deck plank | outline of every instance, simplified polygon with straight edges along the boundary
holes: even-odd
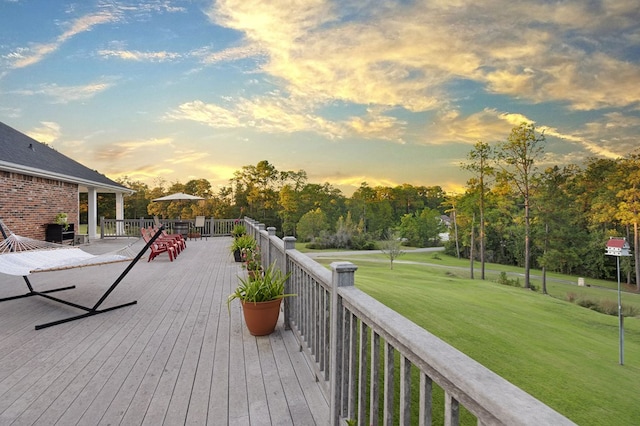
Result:
[[[233,259],[228,249],[230,238],[222,237],[188,242],[186,250],[173,262],[162,256],[151,262],[141,260],[105,302],[104,307],[137,300],[136,305],[37,331],[35,325],[77,314],[77,309],[34,297],[0,303],[0,424],[71,425],[116,424],[139,425],[212,424],[257,425],[279,424],[329,424],[329,406],[299,350],[292,333],[284,330],[281,320],[273,336],[252,337],[245,328],[239,303],[235,302],[227,309],[226,297],[237,284],[237,275],[245,273]],[[126,264],[112,264],[52,273],[33,274],[32,284],[41,289],[76,283],[77,289],[61,292],[58,296],[91,307],[124,268]],[[0,298],[26,291],[22,278],[3,275]],[[129,243],[121,241],[105,241],[91,244],[84,249],[98,254]]]

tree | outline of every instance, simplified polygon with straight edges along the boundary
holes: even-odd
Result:
[[[400,228],[401,235],[408,240],[411,245],[421,247],[426,247],[435,245],[439,240],[439,233],[443,230],[443,226],[440,220],[440,215],[439,211],[428,208],[424,208],[419,215],[408,214],[402,218]]]
[[[381,242],[380,245],[382,253],[387,255],[390,261],[390,269],[393,269],[393,263],[395,259],[404,254],[404,251],[401,249],[402,245],[401,238],[397,232],[389,232],[386,239]]]
[[[308,212],[301,217],[297,225],[297,232],[301,241],[309,241],[316,237],[320,236],[320,234],[328,229],[328,225],[326,216],[320,208]]]
[[[364,227],[363,231],[368,232],[368,226],[369,218],[372,214],[372,210],[371,205],[376,201],[376,191],[365,182],[362,182],[360,186],[353,194],[351,198],[351,202],[349,204],[349,208],[352,217],[359,218],[363,223]]]
[[[530,262],[531,258],[530,227],[530,205],[533,188],[533,183],[537,168],[535,162],[543,156],[545,139],[544,134],[537,134],[534,123],[522,123],[520,126],[514,127],[506,141],[500,144],[497,158],[504,163],[503,172],[508,181],[513,183],[519,195],[523,198],[524,206],[524,262],[525,274],[524,285],[526,289],[530,288]]]
[[[621,183],[621,187],[616,193],[616,197],[618,201],[617,206],[616,218],[624,225],[633,226],[633,252],[635,267],[635,278],[637,291],[640,291],[640,254],[638,249],[640,244],[639,226],[640,220],[640,154],[633,154],[619,162],[619,166],[616,180]]]
[[[124,218],[130,219],[139,218],[147,215],[147,207],[150,201],[147,197],[147,193],[149,189],[148,185],[139,181],[133,181],[127,176],[116,180],[119,183],[135,191],[133,194],[124,197]]]
[[[546,169],[540,177],[540,181],[537,185],[539,190],[535,196],[535,203],[538,221],[534,225],[534,230],[537,229],[540,237],[535,239],[539,242],[537,246],[542,250],[542,254],[537,260],[542,269],[542,293],[547,295],[546,282],[546,270],[553,270],[569,274],[580,263],[581,255],[579,242],[587,240],[586,232],[579,226],[581,216],[578,210],[574,195],[569,190],[570,186],[576,175],[576,170],[570,166],[560,169],[557,165]]]
[[[463,165],[463,168],[472,172],[475,174],[474,179],[469,181],[468,185],[472,187],[477,186],[479,204],[480,236],[479,234],[481,270],[481,279],[485,280],[485,219],[484,215],[485,211],[485,200],[488,187],[485,180],[494,173],[494,169],[491,163],[493,156],[493,149],[487,144],[479,140],[474,146],[473,150],[468,153],[467,158],[470,162]]]

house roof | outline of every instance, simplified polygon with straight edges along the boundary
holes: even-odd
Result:
[[[610,238],[607,242],[607,247],[610,248],[617,248],[621,249],[624,248],[628,248],[630,247],[626,240],[621,238]]]
[[[0,122],[0,170],[13,172],[74,183],[84,188],[91,187],[97,188],[101,192],[118,192],[133,193],[134,191],[120,184],[66,156],[46,145]]]

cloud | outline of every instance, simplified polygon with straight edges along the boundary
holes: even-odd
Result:
[[[192,56],[201,57],[202,62],[205,64],[213,64],[221,62],[227,62],[250,58],[254,58],[265,54],[267,52],[255,45],[250,45],[248,46],[241,46],[225,49],[221,51],[211,52],[207,49],[202,49],[192,52]]]
[[[68,28],[53,41],[48,43],[36,43],[27,48],[22,47],[9,54],[8,58],[12,60],[11,68],[17,69],[27,67],[39,62],[49,55],[58,50],[61,45],[78,34],[91,30],[94,26],[117,21],[120,15],[114,10],[110,11],[106,9],[93,14],[86,15],[74,20],[68,24]]]
[[[203,160],[210,156],[210,154],[201,151],[189,150],[178,150],[173,153],[171,160],[170,158],[171,163],[182,164],[186,164],[191,165]]]
[[[12,92],[24,96],[45,96],[53,98],[53,103],[66,103],[88,99],[112,87],[115,83],[106,79],[103,81],[98,81],[84,85],[72,86],[60,86],[56,84],[43,84],[35,88],[19,90]]]
[[[341,139],[347,137],[357,137],[367,139],[376,139],[404,143],[402,138],[406,122],[385,114],[385,110],[381,108],[370,108],[364,116],[352,116],[343,121],[332,121],[315,113],[311,107],[293,99],[274,96],[251,98],[228,99],[226,107],[197,100],[182,104],[165,115],[165,120],[183,120],[194,121],[214,128],[248,128],[268,133],[278,133],[287,134],[299,132],[312,132],[331,139]]]
[[[61,126],[54,122],[45,121],[41,122],[42,126],[25,133],[29,136],[37,141],[49,144],[59,139],[61,135]]]
[[[335,186],[344,186],[348,187],[359,188],[364,181],[371,187],[383,186],[384,187],[394,187],[401,184],[389,179],[380,178],[379,176],[365,175],[358,175],[346,176],[339,174],[332,176],[328,176],[322,181],[331,182]]]
[[[454,142],[461,143],[474,144],[479,141],[490,143],[500,140],[504,140],[514,126],[531,121],[521,114],[500,112],[495,109],[486,108],[479,112],[464,116],[457,110],[447,110],[440,114],[426,129],[424,143],[428,144],[441,145]]]
[[[143,52],[132,50],[108,50],[104,49],[98,51],[98,55],[105,57],[115,57],[124,60],[128,60],[140,62],[165,62],[180,58],[180,54],[172,52],[161,51],[151,52]]]
[[[20,47],[4,57],[10,61],[10,68],[18,69],[34,65],[58,50],[63,44],[78,35],[92,30],[96,26],[123,21],[128,13],[139,20],[153,13],[166,12],[170,13],[185,12],[186,8],[174,6],[169,0],[160,1],[156,0],[133,5],[129,5],[118,2],[100,2],[98,11],[84,15],[63,24],[64,29],[62,33],[49,42],[33,43],[27,47]],[[128,52],[133,58],[127,57],[127,52],[120,52],[120,55],[128,59],[138,58],[157,61],[172,59],[172,54],[168,52],[153,52],[149,53],[137,52]],[[119,52],[110,52],[113,56],[118,56]]]
[[[576,1],[532,4],[502,0],[479,3],[475,1],[396,3],[368,3],[354,13],[355,4],[320,0],[282,5],[254,0],[219,0],[208,13],[214,23],[243,32],[247,45],[268,54],[260,70],[281,80],[288,93],[318,101],[335,99],[365,105],[399,106],[411,111],[423,111],[449,107],[447,84],[458,79],[481,83],[488,92],[516,97],[536,103],[551,101],[560,102],[575,110],[588,110],[607,107],[633,105],[640,97],[640,65],[620,56],[621,42],[638,30],[639,10],[630,2],[589,3]]]
[[[403,137],[407,123],[394,117],[385,114],[383,109],[368,108],[366,116],[362,117],[358,116],[352,117],[345,123],[351,136],[355,136],[370,139],[386,140],[401,143],[405,142]]]
[[[185,103],[178,106],[178,108],[165,115],[165,120],[188,120],[193,121],[213,127],[242,127],[241,119],[233,112],[220,106],[212,104],[207,104],[199,100]]]
[[[172,145],[173,139],[168,137],[162,138],[138,139],[112,142],[108,144],[98,148],[94,151],[94,155],[97,160],[110,162],[119,161],[125,159],[134,159],[143,157],[143,154],[147,153],[157,152],[163,148]]]

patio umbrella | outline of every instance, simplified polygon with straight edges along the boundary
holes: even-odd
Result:
[[[177,201],[179,206],[183,205],[182,201],[193,201],[204,200],[203,197],[196,196],[180,192],[172,194],[162,197],[151,200],[154,202],[172,202]],[[178,210],[181,211],[182,207]],[[178,215],[179,219],[180,217],[179,213]]]
[[[163,201],[169,201],[192,200],[204,200],[204,198],[180,192],[172,194],[162,197],[151,200],[154,202]]]

